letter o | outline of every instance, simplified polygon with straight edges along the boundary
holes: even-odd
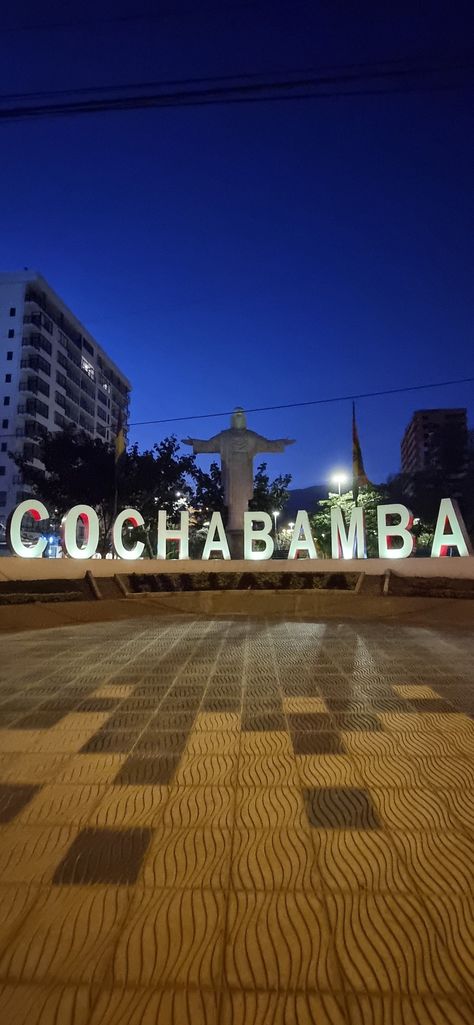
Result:
[[[128,508],[119,513],[113,525],[113,543],[116,552],[120,559],[132,560],[140,558],[143,552],[145,546],[143,542],[138,541],[131,549],[125,547],[122,537],[122,531],[125,523],[129,522],[136,527],[144,525],[144,520],[142,515],[136,509]]]
[[[61,521],[61,537],[63,549],[70,558],[79,559],[89,559],[96,553],[99,537],[99,523],[96,511],[88,505],[76,505],[67,512]],[[86,542],[81,548],[77,543],[77,522],[81,518],[86,530]]]
[[[27,547],[21,540],[21,529],[24,516],[29,513],[37,522],[49,519],[49,512],[42,502],[34,498],[29,498],[18,505],[9,518],[7,526],[7,539],[10,546],[15,554],[23,558],[40,558],[45,550],[48,542],[46,538],[40,539],[31,547]]]

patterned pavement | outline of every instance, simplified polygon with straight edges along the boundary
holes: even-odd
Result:
[[[474,1021],[474,636],[379,624],[347,625],[271,621],[146,620],[7,635],[0,640],[0,1019],[11,1025],[384,1025],[469,1025]]]

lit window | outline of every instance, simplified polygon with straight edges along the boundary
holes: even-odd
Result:
[[[95,372],[94,368],[90,362],[83,357],[85,356],[81,356],[81,368],[93,381],[95,378]]]

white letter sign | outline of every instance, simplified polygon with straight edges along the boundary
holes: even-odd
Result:
[[[230,552],[223,524],[222,517],[220,512],[214,512],[211,517],[207,535],[202,555],[202,560],[209,560],[211,552],[220,552],[223,558],[227,560],[231,558]]]
[[[288,553],[288,559],[295,559],[298,552],[307,552],[309,558],[313,559],[317,559],[317,553],[310,526],[308,512],[304,510],[298,511],[295,522],[291,541]]]
[[[88,505],[76,505],[63,517],[61,525],[61,533],[62,547],[69,557],[76,559],[89,559],[95,554],[99,538],[99,523],[96,511]],[[79,518],[82,522],[85,530],[85,542],[83,546],[77,545],[77,526]]]
[[[144,520],[142,516],[138,511],[131,508],[127,508],[119,513],[113,525],[113,541],[115,550],[119,558],[128,560],[139,559],[143,552],[145,546],[143,542],[138,541],[135,545],[130,548],[124,546],[122,535],[123,528],[126,523],[130,523],[133,527],[144,526]]]
[[[432,558],[447,555],[447,548],[454,547],[458,549],[459,555],[463,557],[472,555],[472,548],[458,504],[455,500],[447,498],[441,500],[431,554]],[[447,527],[451,533],[446,533]]]
[[[257,513],[246,511],[244,514],[244,559],[257,560],[271,559],[274,549],[274,542],[271,536],[272,524],[272,520],[270,514],[266,512]],[[253,541],[259,541],[264,542],[265,546],[263,550],[259,551],[253,549]],[[254,521],[263,525],[261,529],[255,530],[253,526]]]
[[[411,532],[413,517],[410,511],[404,505],[396,503],[379,506],[377,510],[379,558],[390,558],[395,559],[406,558],[412,554],[415,543],[415,539]],[[402,539],[401,547],[391,548],[391,540],[394,536]],[[398,516],[400,521],[396,524],[389,524],[386,519],[390,516]]]
[[[363,508],[359,507],[352,508],[348,530],[346,528],[342,509],[334,506],[331,510],[331,546],[333,559],[341,559],[366,558],[365,516]]]
[[[18,505],[10,517],[7,527],[7,535],[9,544],[16,555],[25,558],[40,558],[48,543],[46,538],[40,539],[31,546],[27,546],[22,542],[21,535],[21,529],[24,516],[28,514],[37,522],[48,519],[49,515],[48,511],[42,502],[33,498],[24,501]]]
[[[180,560],[189,558],[189,513],[187,510],[180,513],[180,528],[175,527],[167,528],[167,515],[165,510],[159,510],[158,515],[157,559],[166,559],[166,547],[167,541],[177,540],[179,544],[179,553],[178,557]]]

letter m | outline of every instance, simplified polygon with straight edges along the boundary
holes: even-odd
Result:
[[[346,527],[342,509],[334,506],[331,510],[331,540],[332,558],[337,559],[366,558],[366,539],[364,510],[359,507],[352,509],[348,529]]]

